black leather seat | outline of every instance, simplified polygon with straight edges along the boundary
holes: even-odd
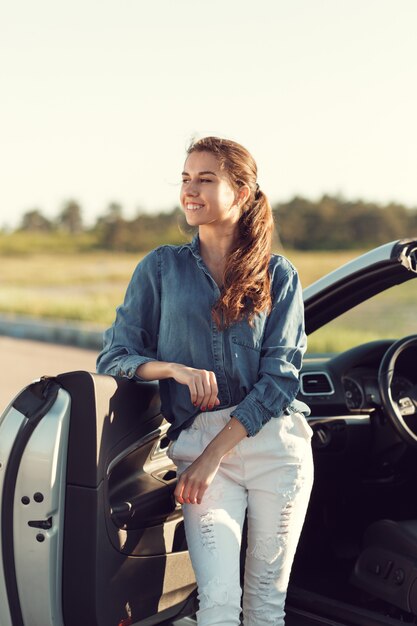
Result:
[[[396,521],[384,519],[371,524],[365,531],[362,550],[357,560],[351,577],[350,582],[373,595],[417,616],[417,520]]]

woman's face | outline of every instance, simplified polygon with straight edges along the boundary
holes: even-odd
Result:
[[[182,182],[180,198],[182,207],[185,213],[187,223],[193,226],[200,226],[212,224],[221,225],[233,225],[238,221],[240,214],[240,208],[238,204],[238,194],[232,186],[227,174],[220,168],[217,158],[209,152],[192,152],[187,158],[182,175]]]

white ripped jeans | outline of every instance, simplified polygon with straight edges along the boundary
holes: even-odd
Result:
[[[243,602],[244,626],[283,626],[285,614],[284,607],[290,572],[306,512],[313,481],[313,465],[311,445],[312,430],[301,412],[271,419],[255,436],[245,438],[224,457],[215,478],[205,493],[201,504],[183,504],[183,510],[187,542],[198,585],[199,608],[197,618],[199,626],[239,626],[241,606],[240,567],[240,550],[243,524],[246,510],[248,519],[248,541],[245,566]],[[170,445],[169,456],[176,463],[179,475],[200,455],[208,444],[230,419],[232,408],[200,413],[190,427],[182,431],[178,439]]]

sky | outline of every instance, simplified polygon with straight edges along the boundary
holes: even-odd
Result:
[[[384,203],[395,201],[417,208],[417,0],[147,0],[15,0],[3,3],[0,9],[0,227],[17,228],[25,212],[36,208],[49,218],[55,218],[68,199],[79,201],[86,222],[92,224],[111,202],[120,202],[127,218],[141,210],[151,212],[170,210],[177,204],[186,147],[192,138],[213,134],[237,140],[250,150],[258,165],[259,184],[272,203],[289,200],[296,194],[315,199],[326,193]]]

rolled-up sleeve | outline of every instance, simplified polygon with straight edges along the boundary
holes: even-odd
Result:
[[[116,376],[140,379],[136,374],[137,368],[144,363],[157,359],[157,349],[160,315],[160,262],[158,248],[147,255],[138,265],[135,270],[128,286],[123,304],[116,309],[116,318],[113,324],[104,334],[103,348],[97,359],[97,372]]]
[[[238,419],[245,427],[249,436],[255,435],[262,427],[268,421],[274,416],[279,416],[291,404],[299,390],[299,373],[307,344],[306,336],[304,328],[304,310],[301,285],[296,270],[291,266],[275,285],[272,280],[273,305],[267,320],[262,344],[258,379],[252,389],[234,410],[232,415]]]

